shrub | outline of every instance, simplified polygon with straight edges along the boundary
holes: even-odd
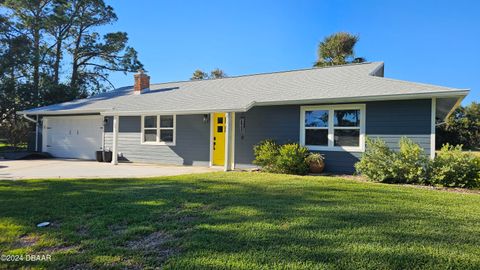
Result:
[[[394,153],[387,145],[384,141],[378,138],[374,139],[366,138],[366,150],[359,161],[355,165],[356,172],[365,176],[369,179],[375,181],[384,181],[394,179],[396,175],[395,175],[393,170],[392,170],[395,157],[394,158]]]
[[[472,154],[467,152],[462,152],[462,145],[454,146],[447,144],[445,144],[440,151],[432,163],[432,166],[430,176],[430,184],[454,187],[460,187],[471,188],[480,186],[480,159]]]
[[[394,154],[395,158],[393,168],[395,177],[396,175],[396,180],[402,183],[425,183],[427,176],[427,172],[429,164],[429,157],[425,153],[424,149],[410,139],[403,136],[399,142],[399,152]]]
[[[277,159],[279,152],[279,147],[274,140],[265,140],[254,146],[254,152],[255,158],[253,164],[261,166],[265,171],[274,172],[275,170],[276,159]]]
[[[308,154],[308,148],[301,146],[297,143],[292,143],[290,144],[285,144],[280,147],[278,156],[275,163],[276,171],[280,173],[291,174],[304,175],[308,173],[309,169],[308,165],[305,160]]]
[[[281,145],[280,147],[274,140],[265,140],[254,146],[254,151],[255,159],[253,163],[262,167],[263,170],[267,172],[293,174],[298,174],[302,175],[308,173],[308,166],[305,160],[308,153],[308,148],[300,146],[296,143]]]
[[[371,139],[367,138],[367,148],[360,161],[354,165],[358,173],[364,175],[371,180],[376,181],[396,183],[424,183],[427,177],[427,173],[429,166],[429,160],[423,149],[419,145],[408,138],[402,137],[399,142],[399,152],[392,151],[382,139]]]

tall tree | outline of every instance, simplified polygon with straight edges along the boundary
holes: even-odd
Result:
[[[29,0],[5,0],[3,4],[4,7],[8,8],[11,13],[10,26],[12,31],[30,38],[32,47],[31,52],[32,57],[31,62],[33,72],[32,76],[34,95],[36,99],[40,99],[40,71],[42,63],[41,61],[44,48],[43,36],[44,32],[44,26],[51,13],[51,0],[37,0],[33,1]]]
[[[67,39],[71,36],[71,29],[75,18],[78,12],[79,2],[82,0],[53,0],[53,12],[49,17],[47,21],[46,29],[49,34],[54,38],[54,42],[49,49],[53,49],[53,67],[52,65],[53,72],[53,84],[58,84],[60,77],[60,66],[63,59],[63,54],[64,44]]]
[[[354,52],[354,48],[360,37],[344,32],[340,32],[331,35],[327,37],[319,44],[318,49],[318,57],[317,62],[313,65],[317,67],[339,65],[350,63],[357,63],[366,62],[365,58],[361,57],[356,57]]]
[[[78,13],[73,25],[73,42],[70,44],[69,49],[73,56],[70,87],[77,88],[82,85],[86,86],[95,87],[97,91],[101,88],[102,82],[106,82],[113,86],[108,79],[108,73],[112,71],[133,72],[139,69],[143,66],[138,60],[137,52],[132,48],[127,45],[128,40],[127,33],[123,32],[108,33],[102,36],[93,30],[96,27],[114,22],[118,19],[112,7],[107,5],[101,0],[83,0],[78,2]]]
[[[30,65],[31,47],[30,40],[26,35],[9,32],[11,26],[7,18],[0,14],[0,125],[5,119],[12,118],[16,118],[16,111],[24,108],[30,106],[32,99],[25,95],[24,88],[20,89],[21,85],[28,80]]]

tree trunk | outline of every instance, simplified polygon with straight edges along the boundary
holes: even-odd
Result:
[[[73,54],[73,58],[72,71],[71,78],[70,87],[75,88],[77,88],[78,84],[78,74],[79,64],[78,66],[79,58],[79,50],[82,38],[83,32],[80,27],[77,38],[75,42],[75,46]]]
[[[36,24],[34,31],[34,46],[33,51],[34,49],[33,70],[33,81],[34,95],[34,99],[36,104],[39,104],[39,82],[40,76],[39,72],[40,66],[40,31],[38,26]]]
[[[54,76],[53,81],[55,85],[58,85],[59,81],[60,64],[62,57],[62,50],[61,52],[63,42],[62,37],[59,36],[57,39],[56,49],[55,54],[54,71]]]

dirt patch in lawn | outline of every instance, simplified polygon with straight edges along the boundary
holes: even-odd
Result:
[[[56,246],[46,247],[42,248],[41,251],[48,254],[57,253],[76,252],[81,252],[80,246],[76,246],[74,245],[70,246],[66,245],[59,245],[61,246]]]
[[[15,244],[14,246],[17,248],[24,248],[34,246],[40,239],[40,237],[39,236],[31,235],[22,235]]]
[[[127,242],[126,246],[132,250],[139,251],[147,255],[155,255],[150,257],[154,259],[157,263],[162,263],[166,261],[170,257],[178,253],[178,249],[172,246],[172,243],[176,240],[171,235],[162,231],[158,231],[151,234],[141,238]]]

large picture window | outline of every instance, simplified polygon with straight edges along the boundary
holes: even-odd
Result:
[[[175,145],[175,125],[176,119],[175,115],[154,115],[152,116],[142,116],[142,143],[149,144],[171,145]]]
[[[301,144],[306,146],[312,150],[349,151],[364,151],[365,139],[365,104],[354,104],[352,105],[311,106],[306,106],[301,108],[301,115],[300,140]]]

